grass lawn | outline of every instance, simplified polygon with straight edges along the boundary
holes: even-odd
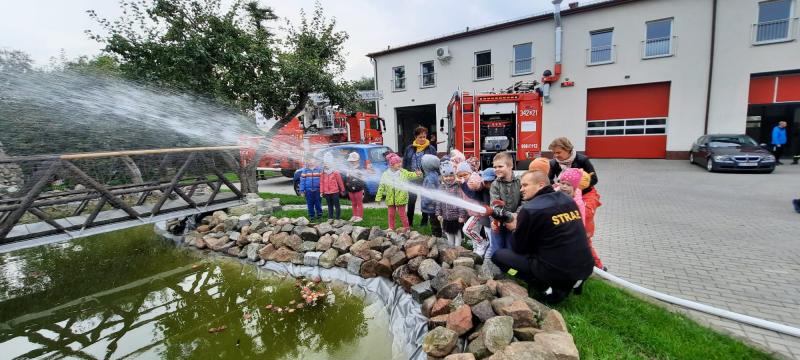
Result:
[[[700,325],[687,317],[640,299],[601,280],[592,278],[585,284],[583,294],[579,296],[571,296],[564,302],[554,307],[564,315],[580,353],[582,359],[773,359],[770,355],[746,345],[739,341]],[[387,228],[387,209],[365,209],[364,220],[359,225],[369,227],[375,225]],[[306,210],[287,210],[274,214],[280,217],[308,216]],[[420,215],[416,215],[414,230],[430,235],[430,228],[419,228]],[[342,209],[342,218],[347,219],[351,218],[351,209]]]
[[[306,205],[305,197],[296,195],[292,195],[264,192],[258,193],[262,198],[266,199],[275,198],[279,198],[281,205]],[[346,199],[340,198],[340,205],[351,205],[350,200]],[[294,215],[297,216],[307,216],[307,214],[304,210],[301,215]],[[326,206],[326,202],[323,197],[322,202],[323,206]],[[345,219],[349,219],[351,215],[347,215],[349,216]],[[344,214],[345,209],[342,209]],[[327,209],[322,209],[325,211]]]

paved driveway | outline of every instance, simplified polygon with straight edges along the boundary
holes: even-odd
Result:
[[[736,174],[710,173],[685,161],[651,160],[598,160],[593,160],[600,181],[597,187],[604,205],[598,210],[595,246],[611,273],[646,287],[683,298],[800,328],[800,214],[794,212],[790,199],[800,197],[800,166],[783,165],[772,174]],[[800,358],[800,339],[696,313],[689,314],[735,335],[742,336],[791,358]]]

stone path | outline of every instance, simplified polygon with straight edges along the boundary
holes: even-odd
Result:
[[[781,166],[772,174],[736,174],[710,173],[685,161],[649,160],[598,160],[593,160],[600,179],[598,187],[603,205],[598,211],[595,246],[611,273],[643,286],[672,295],[740,313],[800,328],[800,214],[793,212],[791,199],[800,197],[800,166]],[[749,340],[789,358],[800,358],[800,339],[690,311],[691,316],[714,327]]]

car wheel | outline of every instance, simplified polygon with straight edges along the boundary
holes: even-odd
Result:
[[[293,182],[293,187],[296,195],[299,196],[300,194],[299,187],[299,183],[297,182]]]
[[[713,158],[710,158],[710,156],[707,160],[706,169],[707,171],[712,172],[714,171],[714,163]]]
[[[696,163],[694,159],[694,154],[692,153],[690,153],[689,160],[690,164],[694,164]]]

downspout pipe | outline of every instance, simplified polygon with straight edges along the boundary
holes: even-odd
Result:
[[[550,103],[550,90],[552,83],[558,81],[561,73],[562,49],[562,28],[560,12],[560,5],[563,0],[551,0],[554,7],[555,40],[554,72],[547,70],[543,73],[542,82],[542,94],[546,103]]]
[[[378,88],[378,78],[377,63],[377,59],[372,57],[371,56],[370,61],[373,65],[374,77],[373,85],[374,83],[374,89],[377,94]],[[380,113],[379,100],[377,97],[375,101],[375,106],[376,114],[379,118],[380,117]]]
[[[712,5],[711,37],[710,42],[710,53],[707,85],[706,104],[704,126],[704,135],[708,133],[709,126],[710,106],[712,85],[714,65],[715,45],[716,29],[717,7],[717,0],[713,0]]]

